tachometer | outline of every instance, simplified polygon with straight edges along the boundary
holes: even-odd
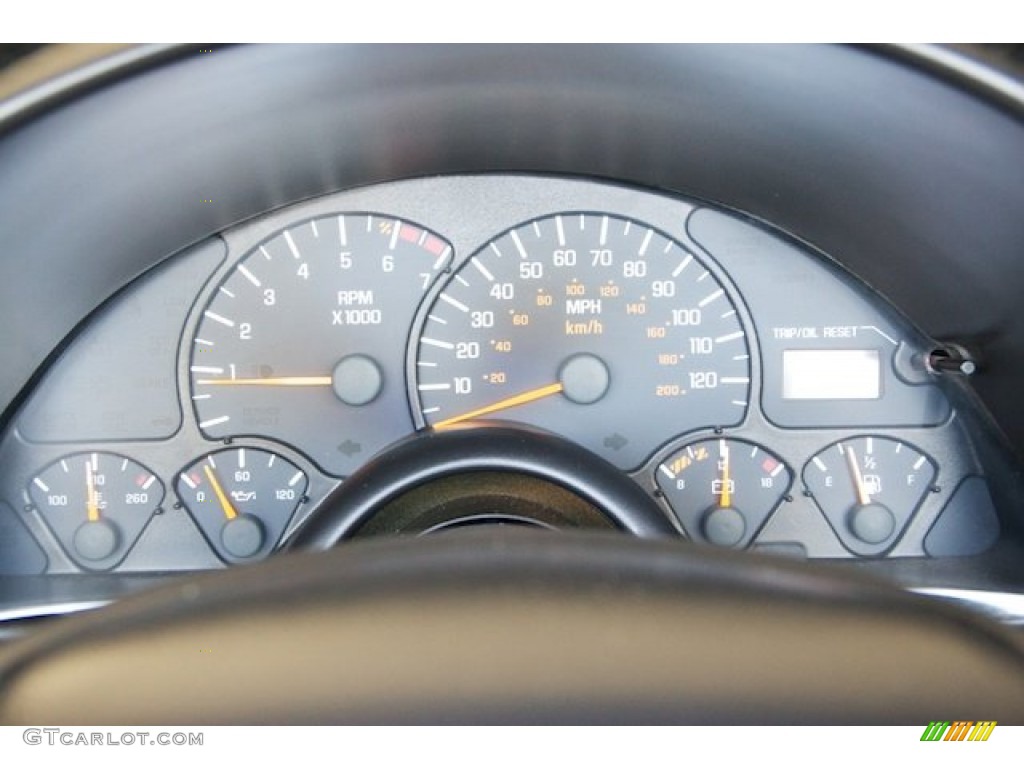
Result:
[[[258,245],[227,273],[204,308],[193,341],[189,378],[198,425],[210,439],[241,435],[267,436],[302,447],[326,472],[345,476],[377,450],[413,430],[404,394],[404,358],[408,329],[421,297],[451,256],[451,247],[437,235],[407,222],[387,217],[360,214],[322,217],[294,225]]]
[[[644,224],[617,216],[576,212],[537,219],[499,236],[465,262],[435,299],[426,319],[417,347],[415,387],[425,422],[439,429],[480,417],[528,422],[571,438],[624,469],[634,469],[659,445],[677,435],[698,428],[739,424],[746,412],[750,388],[750,361],[746,336],[726,290],[701,259],[678,242]]]

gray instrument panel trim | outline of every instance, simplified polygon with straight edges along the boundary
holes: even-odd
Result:
[[[205,289],[181,302],[183,336],[177,363],[178,396],[187,418],[178,433],[168,441],[132,440],[113,441],[102,448],[134,457],[155,471],[171,492],[177,472],[196,458],[223,445],[202,437],[190,406],[188,374],[190,342],[208,296],[256,242],[294,222],[334,213],[371,212],[423,224],[451,242],[456,252],[449,269],[456,269],[497,233],[537,217],[565,211],[591,210],[624,216],[654,226],[701,256],[736,305],[750,345],[752,405],[743,424],[727,430],[725,435],[760,443],[787,462],[796,476],[813,453],[834,441],[860,434],[886,435],[907,440],[937,461],[942,468],[940,491],[929,495],[902,539],[874,549],[869,554],[890,550],[896,556],[921,556],[921,542],[962,478],[981,471],[972,454],[961,449],[967,438],[957,415],[935,427],[880,428],[875,426],[801,430],[780,428],[764,418],[760,406],[761,376],[760,343],[744,297],[753,275],[724,272],[715,258],[691,239],[686,226],[695,209],[692,202],[622,186],[587,181],[516,175],[490,175],[425,179],[372,186],[288,207],[222,233],[229,252],[206,280]],[[141,550],[133,550],[125,564],[135,572],[221,567],[170,493],[165,506],[170,514],[157,515],[151,528],[140,539]],[[796,543],[814,557],[852,558],[808,497],[800,495],[798,484],[759,534],[757,545],[788,546]],[[25,505],[24,489],[34,470],[65,454],[83,450],[82,443],[27,446],[11,437],[0,448],[0,455],[8,459],[0,494],[17,508]],[[283,535],[286,541],[339,481],[321,472],[301,453],[301,446],[285,446],[264,437],[239,437],[234,444],[278,451],[310,475],[309,503],[302,505]],[[662,446],[649,446],[649,460],[632,476],[648,491],[658,496],[653,477],[660,461],[684,444],[716,435],[709,429],[676,436]],[[406,366],[411,370],[415,361],[414,341],[433,300],[446,282],[440,278],[424,295],[406,341]],[[839,290],[863,293],[863,287],[840,271],[824,269]],[[51,572],[73,573],[77,569],[50,545]],[[24,518],[44,543],[48,541],[45,526],[30,514]],[[925,341],[906,328],[903,335],[918,346]],[[886,318],[886,329],[898,328],[901,320],[895,315]],[[808,254],[807,269],[821,271],[823,266]],[[415,398],[414,383],[406,370],[408,393]],[[725,216],[741,229],[753,225]],[[413,407],[418,429],[425,426]],[[176,542],[173,547],[160,546],[163,539]],[[176,563],[174,554],[192,553]]]

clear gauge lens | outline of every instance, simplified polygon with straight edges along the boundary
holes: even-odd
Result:
[[[738,547],[747,545],[790,488],[793,473],[779,458],[758,445],[731,439],[709,439],[687,445],[660,465],[657,472],[657,483],[664,496],[690,537],[722,546]]]
[[[501,235],[471,257],[441,290],[428,314],[416,351],[416,391],[424,420],[437,430],[478,418],[519,420],[565,435],[624,469],[636,468],[659,445],[681,433],[703,427],[733,425],[744,419],[750,392],[750,361],[746,337],[726,290],[700,260],[679,243],[641,223],[609,215],[577,213],[542,218]]]
[[[244,562],[264,556],[273,549],[307,490],[307,478],[304,472],[278,454],[254,448],[233,448],[213,453],[193,463],[179,475],[176,485],[178,495],[218,555],[227,562]]]
[[[451,257],[451,246],[429,231],[398,219],[369,215],[340,215],[314,219],[281,231],[245,256],[227,275],[204,308],[194,337],[190,368],[191,393],[200,430],[210,439],[259,434],[302,447],[326,472],[346,476],[373,453],[414,429],[407,406],[404,373],[407,329],[426,289]]]
[[[930,488],[936,476],[936,466],[927,456],[904,441],[876,436],[862,436],[835,443],[814,456],[804,469],[803,478],[806,487],[841,539],[851,550],[859,554],[878,554],[888,548],[902,531]]]
[[[163,499],[164,487],[153,473],[135,461],[116,454],[93,452],[71,455],[54,462],[33,478],[28,487],[30,497],[64,549],[78,565],[91,570],[107,570],[121,561],[135,542]]]

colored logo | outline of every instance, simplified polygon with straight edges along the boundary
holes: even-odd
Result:
[[[987,741],[998,722],[995,721],[956,721],[952,722],[946,721],[932,721],[927,726],[920,740],[925,741]]]

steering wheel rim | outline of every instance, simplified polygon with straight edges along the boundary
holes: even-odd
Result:
[[[494,493],[512,496],[547,495],[566,506],[574,502],[589,509],[573,519],[559,522],[579,523],[581,527],[612,527],[640,537],[678,536],[678,531],[648,494],[605,459],[558,435],[529,425],[502,421],[471,421],[453,429],[418,432],[398,441],[349,477],[324,500],[315,514],[286,541],[286,550],[325,550],[366,531],[407,499],[441,508],[460,502],[458,487],[432,496],[421,492],[448,480],[488,472]],[[544,487],[526,489],[516,485],[514,479],[529,479]],[[390,531],[404,533],[414,531],[395,522]],[[534,520],[551,528],[551,521],[535,515]],[[596,526],[594,518],[604,518]],[[376,527],[388,531],[387,524]]]
[[[7,723],[53,722],[65,724],[138,723],[920,723],[942,712],[962,712],[1007,723],[1024,722],[1024,654],[1016,639],[997,624],[875,581],[806,564],[610,533],[546,532],[494,528],[451,532],[427,539],[395,537],[346,544],[324,553],[295,553],[176,585],[62,622],[11,647],[0,659],[0,721]]]

